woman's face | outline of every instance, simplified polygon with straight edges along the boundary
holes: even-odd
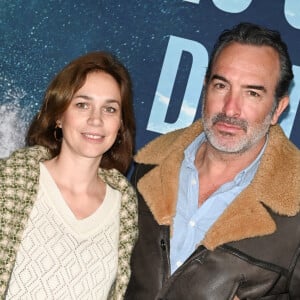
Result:
[[[121,98],[120,87],[114,78],[110,75],[104,72],[99,71],[88,74],[84,84],[74,95],[67,109],[58,121],[59,127],[61,127],[63,132],[63,138],[62,142],[61,153],[67,154],[80,157],[101,159],[102,155],[111,148],[115,141],[121,125],[121,107],[122,103]]]

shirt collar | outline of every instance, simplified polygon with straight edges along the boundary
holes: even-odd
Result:
[[[268,140],[268,134],[267,136],[264,145],[259,153],[253,162],[239,173],[237,175],[234,180],[237,184],[238,183],[241,181],[251,181],[253,177],[253,175],[257,170],[263,154],[265,150]]]
[[[204,132],[201,133],[201,134],[197,136],[191,144],[185,149],[184,154],[184,162],[186,166],[191,168],[195,168],[195,167],[194,163],[196,154],[199,147],[207,140]],[[257,156],[253,162],[240,172],[238,173],[234,179],[234,182],[238,183],[242,181],[246,180],[250,178],[252,179],[253,178],[252,174],[255,173],[259,165],[262,156],[265,150],[268,140],[268,134],[264,145],[260,152]]]
[[[201,134],[197,136],[189,146],[185,149],[184,154],[184,162],[186,163],[187,167],[195,168],[194,163],[196,154],[199,147],[206,141],[206,137],[203,131]]]

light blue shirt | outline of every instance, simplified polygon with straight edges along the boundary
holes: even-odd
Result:
[[[198,208],[198,193],[199,189],[198,172],[194,164],[195,156],[199,146],[207,140],[203,132],[187,147],[184,153],[184,159],[181,166],[180,172],[178,196],[177,206],[174,221],[173,235],[170,242],[170,250],[171,274],[192,254],[196,247],[202,240],[208,230],[223,212],[226,208],[238,195],[242,191],[250,184],[256,172],[260,162],[261,157],[265,149],[265,145],[255,160],[247,167],[235,176],[233,180],[222,185]]]

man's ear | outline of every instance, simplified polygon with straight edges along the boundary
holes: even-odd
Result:
[[[277,123],[280,116],[286,108],[288,106],[289,102],[289,96],[285,96],[280,100],[276,109],[272,117],[271,124],[274,125]]]

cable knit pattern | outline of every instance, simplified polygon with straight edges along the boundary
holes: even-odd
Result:
[[[23,232],[26,225],[32,208],[37,195],[39,175],[39,162],[50,159],[50,155],[46,148],[39,146],[21,149],[13,153],[9,158],[0,160],[0,298],[4,299],[9,280],[20,244]],[[99,169],[99,176],[108,184],[113,188],[119,190],[122,195],[121,201],[120,220],[119,254],[117,276],[115,284],[110,293],[110,299],[122,299],[130,276],[130,255],[137,236],[137,208],[135,191],[128,182],[126,178],[116,170],[107,170]]]

